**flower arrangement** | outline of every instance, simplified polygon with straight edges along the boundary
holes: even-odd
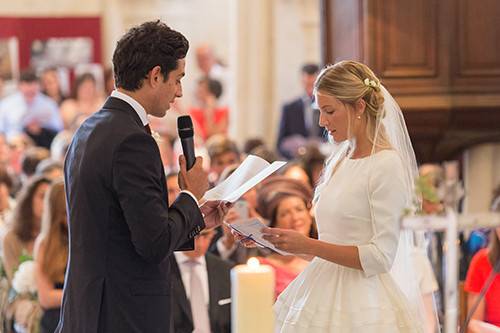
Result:
[[[37,291],[36,287],[35,274],[35,264],[33,260],[28,260],[21,263],[18,268],[14,275],[12,282],[12,286],[14,290],[17,294],[26,294],[32,297],[36,297],[36,293]]]

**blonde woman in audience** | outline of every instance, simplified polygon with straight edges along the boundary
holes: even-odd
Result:
[[[103,103],[103,99],[97,88],[96,80],[91,73],[85,73],[78,77],[75,82],[71,98],[62,103],[60,111],[64,126],[64,129],[71,129],[79,121],[80,116],[87,118],[95,112],[99,110]]]
[[[37,236],[39,235],[41,227],[41,221],[43,210],[43,202],[45,193],[49,186],[50,180],[43,177],[34,177],[24,187],[17,198],[17,205],[14,211],[11,222],[11,230],[8,231],[3,240],[3,253],[2,260],[5,271],[9,281],[12,281],[13,276],[19,265],[21,256],[24,256],[28,258],[33,256],[34,243]]]
[[[67,219],[64,186],[64,182],[60,180],[51,185],[47,193],[44,204],[44,215],[42,219],[42,231],[36,242],[34,251],[35,263],[36,280],[39,302],[44,311],[41,320],[41,333],[51,333],[55,331],[59,320],[59,314],[62,300],[64,277],[67,262],[68,252],[68,234]]]
[[[500,333],[500,232],[500,226],[495,229],[491,230],[490,242],[488,248],[480,249],[474,256],[470,264],[466,279],[464,288],[468,293],[467,303],[468,307],[468,312],[475,310],[472,314],[472,319],[468,327],[468,333]],[[492,207],[492,211],[500,213],[500,186],[496,188]],[[477,309],[472,309],[478,300],[483,287],[492,278],[491,284],[485,293],[484,298],[480,300]],[[497,269],[495,273],[491,275],[493,269]]]

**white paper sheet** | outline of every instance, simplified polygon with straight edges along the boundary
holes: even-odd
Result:
[[[226,223],[226,225],[239,234],[250,239],[262,247],[268,248],[282,255],[292,255],[292,254],[282,250],[276,248],[273,244],[268,241],[264,239],[261,230],[266,227],[259,219],[254,218],[235,222],[230,224]]]
[[[276,161],[271,164],[259,157],[250,154],[233,173],[228,178],[218,185],[205,193],[203,199],[207,201],[225,201],[234,203],[245,193],[284,165],[287,163],[283,161]]]

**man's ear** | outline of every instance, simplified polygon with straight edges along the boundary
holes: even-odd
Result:
[[[161,67],[157,65],[150,70],[145,80],[150,86],[154,88],[155,87],[163,80],[163,76],[161,72]]]

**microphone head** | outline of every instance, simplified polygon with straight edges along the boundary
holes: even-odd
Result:
[[[193,128],[193,123],[190,116],[186,115],[187,116],[182,116],[178,117],[177,121],[178,131],[179,137],[182,139],[193,137],[194,133]]]

